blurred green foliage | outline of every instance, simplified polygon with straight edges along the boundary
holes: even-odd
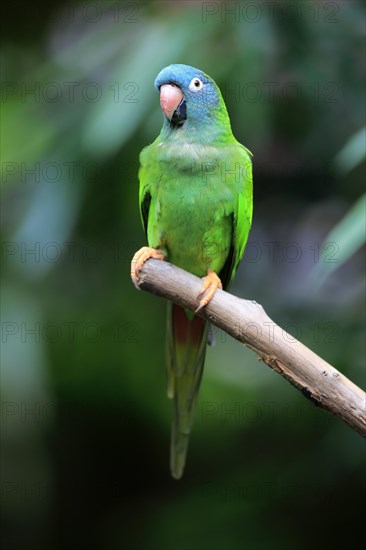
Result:
[[[363,194],[347,213],[336,225],[325,238],[325,243],[336,243],[339,250],[339,254],[335,261],[331,263],[324,262],[328,255],[326,251],[329,247],[327,244],[323,245],[322,252],[318,262],[310,275],[309,280],[313,286],[318,288],[323,284],[325,279],[336,269],[343,265],[365,242],[365,218],[366,194]]]
[[[218,330],[216,348],[209,349],[186,473],[181,483],[170,479],[168,465],[171,404],[165,396],[164,346],[165,304],[151,295],[136,292],[129,280],[129,262],[134,251],[145,243],[138,212],[138,154],[159,133],[162,117],[153,81],[160,69],[171,63],[186,63],[203,69],[217,81],[227,104],[235,136],[254,153],[255,207],[253,229],[232,293],[259,301],[277,322],[355,382],[364,386],[364,265],[362,245],[364,173],[364,37],[365,7],[361,1],[307,2],[45,2],[38,0],[32,3],[8,3],[3,18],[1,131],[2,163],[2,495],[6,548],[99,549],[277,549],[308,548],[340,548],[362,540],[365,448],[361,437],[310,403],[239,344]],[[311,273],[328,271],[332,270],[321,286],[312,283]]]

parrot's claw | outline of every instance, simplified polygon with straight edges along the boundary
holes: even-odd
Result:
[[[214,271],[208,270],[207,276],[203,278],[203,284],[197,297],[198,298],[205,293],[206,290],[208,289],[207,293],[204,296],[200,301],[200,303],[198,307],[195,311],[196,314],[198,312],[209,303],[215,294],[218,288],[222,289],[222,284],[220,279]]]
[[[136,289],[140,290],[138,283],[139,277],[139,273],[143,265],[148,259],[152,258],[162,260],[165,258],[165,254],[161,250],[148,247],[145,246],[136,252],[131,262],[131,276],[132,282]]]
[[[137,290],[141,290],[138,284],[138,277],[137,277],[131,273],[131,279],[134,286]]]

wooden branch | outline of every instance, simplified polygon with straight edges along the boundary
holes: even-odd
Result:
[[[335,415],[366,438],[365,393],[351,381],[272,321],[258,303],[238,298],[224,291],[218,290],[213,299],[198,315],[214,324],[257,353],[259,358],[271,368],[280,374],[316,405],[320,406]],[[198,305],[197,297],[202,283],[201,279],[164,261],[150,259],[144,265],[140,273],[139,285],[142,289],[170,300],[190,310],[195,310]]]

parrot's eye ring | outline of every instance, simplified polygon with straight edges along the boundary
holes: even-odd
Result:
[[[192,91],[198,91],[202,89],[203,85],[203,83],[199,78],[195,77],[196,78],[193,78],[189,85],[189,90]]]

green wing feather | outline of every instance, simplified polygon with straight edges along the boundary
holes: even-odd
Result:
[[[243,255],[252,221],[253,202],[252,171],[252,163],[247,150],[245,147],[241,146],[243,150],[242,152],[243,160],[242,168],[243,174],[242,191],[238,193],[237,209],[234,215],[234,249],[235,249],[233,270],[231,271],[230,284],[234,277],[236,270]]]
[[[229,254],[224,266],[220,273],[220,275],[225,291],[229,288],[235,276],[236,271],[244,253],[252,221],[253,199],[252,166],[251,158],[252,154],[249,150],[237,142],[236,152],[234,160],[231,160],[231,165],[237,159],[242,177],[237,184],[233,180],[231,184],[236,190],[236,202],[232,211],[232,239]]]
[[[147,231],[149,211],[151,200],[151,179],[149,176],[149,161],[146,165],[142,163],[142,159],[145,149],[140,153],[140,167],[138,175],[140,184],[139,187],[139,206],[142,225],[146,235],[147,235]]]

